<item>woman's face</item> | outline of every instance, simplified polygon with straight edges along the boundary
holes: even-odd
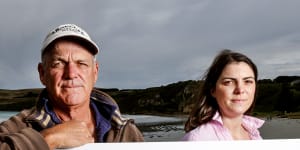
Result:
[[[216,98],[222,116],[231,117],[238,117],[243,115],[250,107],[254,100],[256,85],[254,73],[251,67],[247,63],[243,62],[233,62],[226,65],[218,79],[216,83],[215,89],[211,91],[212,96]]]

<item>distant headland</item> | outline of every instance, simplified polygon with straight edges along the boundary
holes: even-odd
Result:
[[[193,106],[194,102],[198,100],[199,92],[202,85],[202,80],[189,80],[187,81],[182,81],[163,86],[143,89],[124,89],[120,90],[116,88],[107,89],[101,88],[96,88],[108,93],[118,102],[121,112],[128,114],[141,114],[180,115],[184,115],[188,114]],[[279,76],[273,80],[269,79],[262,79],[258,81],[258,86],[256,106],[255,105],[254,115],[269,114],[279,115],[283,117],[287,114],[291,113],[297,115],[289,115],[298,118],[300,115],[300,93],[300,76]],[[36,103],[36,99],[42,89],[22,89],[14,90],[0,89],[0,110],[17,111],[31,107]]]

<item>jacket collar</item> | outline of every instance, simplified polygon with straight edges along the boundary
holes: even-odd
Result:
[[[98,90],[93,90],[91,94],[91,99],[90,97],[91,103],[91,108],[93,109],[96,123],[96,129],[97,133],[98,141],[102,142],[105,134],[106,133],[110,130],[111,126],[111,120],[116,120],[112,118],[115,118],[116,114],[119,114],[119,110],[117,104],[114,99],[105,93]],[[34,122],[38,123],[41,127],[42,128],[48,128],[53,126],[53,125],[61,123],[61,121],[56,115],[53,111],[52,106],[48,97],[48,94],[45,88],[40,94],[36,105],[35,111],[25,119],[29,122]]]

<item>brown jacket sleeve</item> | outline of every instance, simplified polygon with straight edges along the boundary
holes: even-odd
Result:
[[[40,133],[30,127],[31,125],[23,122],[24,116],[26,115],[27,111],[23,111],[17,115],[12,117],[8,120],[1,123],[0,126],[0,149],[3,150],[19,149],[22,150],[41,150],[41,149],[45,150],[49,149],[48,145],[47,144],[44,140]]]
[[[106,142],[143,142],[144,140],[143,136],[139,129],[138,129],[134,123],[134,121],[130,119],[129,121],[128,119],[124,126],[118,127],[112,126],[112,128],[108,133],[106,140]]]

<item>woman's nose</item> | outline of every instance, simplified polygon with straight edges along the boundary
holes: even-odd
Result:
[[[236,87],[234,91],[235,94],[241,94],[245,92],[245,90],[243,84],[238,83],[237,82]]]

